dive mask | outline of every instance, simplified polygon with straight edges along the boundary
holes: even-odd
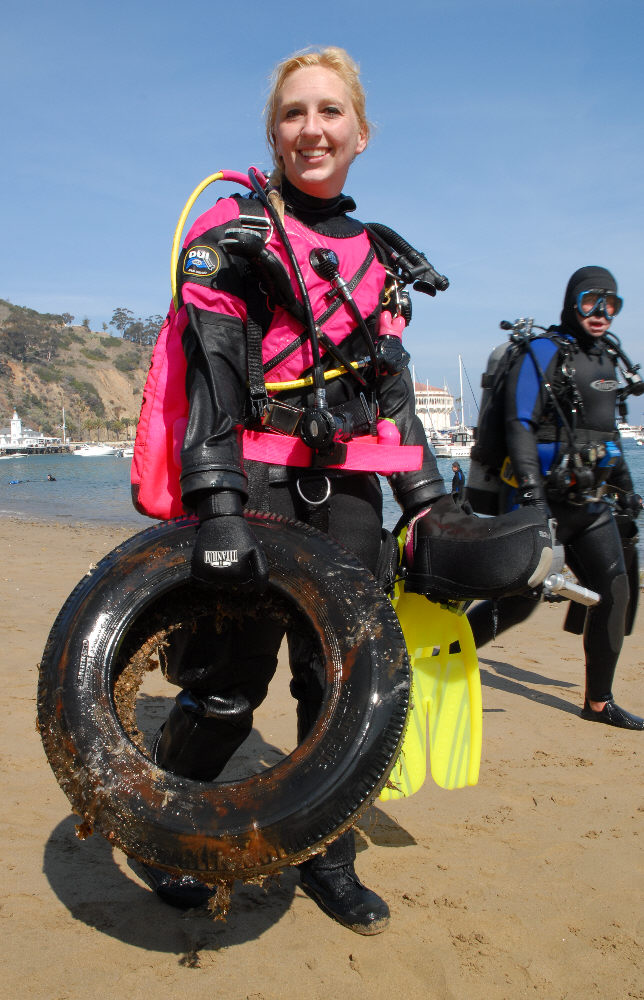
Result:
[[[620,312],[624,301],[617,294],[603,290],[593,290],[582,291],[577,297],[576,304],[577,311],[581,317],[585,319],[594,314],[601,316],[603,314],[609,321]]]

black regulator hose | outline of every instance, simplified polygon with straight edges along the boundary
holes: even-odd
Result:
[[[608,331],[604,336],[604,340],[615,353],[618,359],[622,363],[621,372],[626,384],[619,392],[623,400],[630,394],[637,396],[644,394],[644,382],[639,373],[641,365],[633,363],[623,350],[620,340],[612,331]]]
[[[302,298],[306,319],[306,325],[312,350],[313,360],[313,375],[317,407],[326,408],[326,389],[315,320],[308,292],[300,267],[285,229],[278,213],[268,197],[265,190],[260,181],[255,168],[251,167],[247,173],[253,189],[269,214],[272,222],[281,239],[293,268]]]
[[[447,277],[438,273],[423,254],[414,248],[395,231],[380,223],[369,223],[364,226],[377,243],[393,256],[393,263],[400,270],[402,280],[407,284],[413,283],[414,288],[434,297],[436,290],[445,291],[449,286],[449,281]]]

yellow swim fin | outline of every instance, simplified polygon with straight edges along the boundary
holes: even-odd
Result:
[[[471,629],[466,616],[429,601],[421,595],[405,592],[401,583],[393,601],[406,640],[412,671],[412,681],[409,719],[400,754],[380,795],[381,800],[386,801],[411,795],[421,787],[425,779],[427,763],[427,730],[429,726],[430,765],[433,779],[441,788],[450,789],[476,784],[478,780],[482,743],[482,697],[477,655]],[[459,642],[460,652],[450,653],[450,645]]]

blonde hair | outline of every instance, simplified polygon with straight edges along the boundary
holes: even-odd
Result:
[[[344,49],[336,46],[317,49],[308,49],[297,52],[278,63],[271,75],[271,87],[264,111],[266,126],[266,137],[277,171],[271,175],[271,180],[282,173],[275,144],[274,128],[276,123],[279,94],[286,79],[291,73],[299,69],[319,66],[332,71],[338,75],[348,88],[361,133],[367,142],[372,128],[366,116],[366,96],[360,80],[359,67]]]

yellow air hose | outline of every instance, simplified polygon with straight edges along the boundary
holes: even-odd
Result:
[[[171,258],[171,281],[172,299],[174,304],[175,310],[178,310],[177,281],[177,268],[181,239],[186,220],[193,206],[197,199],[207,186],[216,181],[224,178],[224,171],[219,171],[204,179],[194,190],[187,201],[179,218],[175,231],[172,245]]]

